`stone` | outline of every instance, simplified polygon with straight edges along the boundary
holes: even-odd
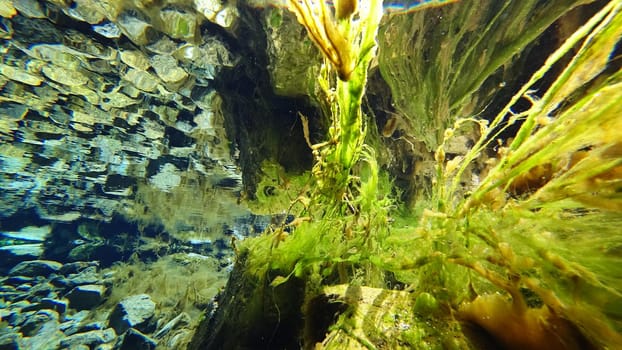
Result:
[[[99,262],[95,261],[75,261],[77,262],[65,263],[58,272],[58,273],[66,276],[74,274],[80,273],[91,267],[95,267],[97,269],[99,266]]]
[[[226,29],[233,29],[239,18],[239,13],[236,7],[220,0],[194,0],[195,8],[200,12],[210,21]]]
[[[131,83],[140,90],[147,92],[153,92],[157,91],[160,81],[150,73],[142,70],[134,69],[129,69],[123,77],[123,79]]]
[[[68,315],[64,318],[67,320],[74,321],[78,323],[79,323],[86,319],[90,314],[90,312],[86,310],[81,310],[83,311],[80,311],[70,315]]]
[[[92,64],[97,62],[117,60],[118,52],[116,49],[103,45],[98,41],[92,40],[90,36],[73,29],[64,30],[63,46],[61,46],[63,51],[75,56],[81,58],[81,65],[93,68],[96,66]],[[89,60],[95,58],[100,60]],[[101,79],[101,76],[96,78]]]
[[[167,340],[166,344],[163,346],[169,349],[178,349],[183,347],[187,341],[186,339],[188,339],[192,337],[192,331],[188,330],[181,330]]]
[[[36,75],[31,74],[17,67],[14,67],[3,64],[0,64],[0,73],[6,77],[15,81],[29,85],[34,86],[38,86],[42,84],[43,79]]]
[[[72,348],[79,345],[86,345],[90,347],[96,346],[100,344],[107,343],[113,341],[116,337],[116,332],[111,328],[103,330],[94,330],[75,334],[68,336],[62,340],[61,339],[60,346],[68,348]]]
[[[120,50],[120,58],[122,62],[135,69],[145,71],[151,67],[148,57],[140,51],[134,50]]]
[[[24,349],[35,350],[49,350],[58,348],[61,340],[65,335],[59,330],[58,315],[55,311],[49,310],[39,310],[36,315],[48,314],[48,320],[43,322],[37,329],[35,333],[29,332],[30,336],[23,339]],[[24,332],[22,326],[22,333]]]
[[[0,108],[0,112],[6,117],[13,121],[23,120],[29,110],[26,106],[14,103],[8,103]],[[15,158],[12,159],[8,157],[4,156],[3,158],[7,161],[16,160]],[[9,164],[10,166],[14,167],[14,164]]]
[[[34,18],[43,18],[47,17],[38,1],[34,0],[13,0],[13,6],[23,15],[27,17]]]
[[[124,108],[139,103],[139,101],[128,96],[122,92],[118,91],[112,91],[110,92],[102,93],[102,103],[100,103],[100,107],[105,111],[109,111],[113,108]]]
[[[86,310],[82,310],[74,314],[69,315],[65,315],[65,322],[60,324],[59,329],[67,336],[77,333],[81,331],[81,324],[90,314],[90,312]]]
[[[32,284],[28,283],[24,283],[16,287],[16,290],[23,292],[28,292],[32,288]]]
[[[59,314],[55,311],[51,310],[40,310],[33,312],[27,316],[25,321],[20,327],[20,332],[25,336],[29,337],[39,333],[44,324],[51,322],[57,322],[59,318]]]
[[[69,301],[69,306],[74,309],[79,310],[84,310],[91,309],[98,305],[103,301],[105,297],[106,287],[102,285],[88,284],[90,285],[84,285],[78,286],[72,289],[66,296]]]
[[[42,308],[47,309],[53,310],[57,312],[61,315],[63,315],[66,311],[68,306],[68,302],[66,300],[62,300],[49,298],[42,298],[39,302]]]
[[[78,68],[81,63],[79,57],[81,53],[59,44],[35,44],[30,47],[28,51],[29,55],[34,58],[41,61],[35,61],[36,65],[31,65],[31,69],[38,72],[48,65],[52,68],[56,67],[61,67],[63,71]]]
[[[62,264],[56,261],[44,260],[33,260],[29,261],[25,261],[18,264],[10,270],[8,274],[11,276],[18,276],[18,275],[31,277],[40,276],[44,276],[46,277],[53,273],[59,271],[62,266]]]
[[[190,12],[174,8],[165,8],[158,13],[163,24],[162,29],[163,31],[173,38],[194,41],[197,28],[197,20],[195,14]]]
[[[145,45],[153,41],[156,36],[157,38],[157,32],[144,16],[133,9],[132,11],[126,11],[120,15],[115,23],[128,38],[137,45]]]
[[[132,350],[139,349],[150,350],[156,348],[157,342],[134,328],[131,328],[123,335],[123,339],[121,343],[120,350]]]
[[[33,242],[42,242],[46,240],[49,236],[52,230],[51,226],[43,226],[39,227],[35,226],[22,227],[19,231],[9,232],[1,232],[0,235],[5,237],[22,241]]]
[[[149,182],[155,187],[164,192],[169,192],[181,184],[181,173],[179,169],[170,163],[166,163],[161,167],[159,172],[150,178],[149,177]]]
[[[73,0],[72,6],[68,8],[63,8],[64,12],[71,17],[81,21],[84,21],[90,24],[96,24],[100,23],[106,19],[105,13],[102,10],[102,6],[98,4],[96,0]]]
[[[226,29],[233,28],[235,25],[239,17],[239,12],[235,6],[228,6],[222,10],[218,12],[213,20],[214,23]]]
[[[110,342],[112,343],[107,343],[101,344],[95,347],[93,350],[110,350],[117,349],[116,344],[116,342]]]
[[[79,272],[75,274],[71,274],[66,277],[66,285],[72,287],[82,285],[93,285],[100,281],[100,276],[98,272],[96,266],[90,266]]]
[[[3,287],[1,292],[0,290],[0,299],[5,300],[3,301],[11,302],[19,299],[23,294],[19,292],[14,288],[10,286],[4,288]]]
[[[197,10],[203,14],[208,20],[212,21],[216,18],[217,13],[223,10],[225,5],[219,0],[194,0],[194,4]]]
[[[153,2],[146,6],[140,2],[81,0],[68,1],[0,0],[0,38],[7,39],[0,49],[4,58],[0,66],[0,96],[3,101],[0,107],[0,133],[8,136],[0,145],[0,189],[0,219],[8,218],[25,210],[32,210],[39,218],[63,224],[82,219],[109,221],[119,213],[132,213],[130,220],[141,222],[156,222],[163,217],[167,231],[185,241],[185,231],[202,232],[205,221],[199,215],[183,210],[176,214],[162,206],[142,208],[141,196],[162,197],[177,193],[205,193],[206,188],[216,184],[219,198],[235,203],[242,187],[240,169],[233,177],[228,170],[237,168],[235,145],[221,126],[229,115],[224,115],[218,98],[213,100],[208,96],[193,96],[196,85],[216,92],[219,75],[247,59],[239,55],[234,23],[226,19],[235,17],[235,6],[221,1],[196,1],[203,7],[212,9],[211,19],[222,25],[230,25],[227,34],[211,25],[202,25],[207,21],[192,1],[180,3]],[[92,258],[107,251],[117,252],[119,241],[103,240],[100,233],[99,240],[72,239],[60,255],[70,261]],[[0,246],[0,266],[5,269],[24,260],[38,259],[44,251],[42,244]],[[191,207],[206,208],[214,201],[210,195],[203,195]],[[40,8],[47,18],[26,17],[24,8]],[[160,176],[156,175],[167,161],[154,160],[175,158]],[[74,286],[67,280],[58,278],[53,281],[64,287]],[[50,234],[51,244],[62,246],[61,238]],[[191,167],[180,165],[178,159],[192,160]],[[202,127],[211,122],[219,129],[210,131]],[[220,221],[207,231],[219,232]],[[170,182],[161,178],[170,173],[174,174]],[[177,144],[179,139],[189,140],[182,147]],[[116,186],[119,178],[123,178],[124,187]],[[175,128],[175,133],[164,131]]]
[[[314,88],[319,70],[320,55],[314,46],[308,41],[299,39],[291,34],[299,24],[294,16],[290,16],[283,8],[273,7],[263,13],[264,30],[269,38],[267,42],[267,53],[269,62],[268,69],[272,86],[276,94],[284,96],[302,96],[309,95],[310,91]]]
[[[26,319],[25,313],[20,312],[23,308],[15,306],[17,302],[10,305],[10,311],[7,313],[3,313],[2,318],[4,321],[8,322],[9,325],[13,327],[18,327],[24,323]]]
[[[109,326],[116,330],[116,334],[121,334],[131,328],[147,332],[152,328],[150,322],[155,313],[155,304],[147,294],[140,294],[127,297],[123,299],[116,305],[109,318]]]
[[[122,33],[118,26],[112,22],[105,21],[105,22],[97,25],[93,25],[92,27],[94,31],[107,38],[116,39],[121,38],[119,37],[123,34]]]
[[[0,261],[7,264],[16,263],[34,259],[38,258],[42,255],[44,250],[43,243],[33,243],[29,244],[25,244],[9,245],[0,247]]]
[[[3,330],[3,334],[0,335],[0,349],[3,350],[18,350],[24,348],[20,346],[21,341],[21,337],[19,333],[10,332],[6,333],[5,334],[6,330]]]
[[[87,345],[81,344],[77,344],[79,345],[72,346],[71,349],[74,350],[90,350],[91,348]]]
[[[34,278],[26,276],[22,276],[18,275],[19,276],[11,276],[2,280],[2,284],[4,285],[8,285],[15,286],[25,283],[32,283],[34,279]]]
[[[167,55],[154,55],[151,59],[151,63],[156,73],[160,79],[167,83],[178,83],[182,81],[188,77],[188,73],[184,70],[178,66],[177,60],[171,56]]]
[[[56,65],[47,65],[42,68],[42,72],[45,76],[54,81],[71,87],[78,86],[86,84],[89,80],[87,76],[79,71],[67,69],[63,67]]]
[[[30,305],[31,303],[27,300],[19,300],[21,301],[11,303],[10,306],[11,309],[14,310],[22,309]]]
[[[30,288],[28,292],[29,292],[29,296],[33,298],[34,300],[38,300],[42,298],[43,297],[54,297],[55,295],[54,291],[55,287],[50,283],[46,281],[47,282],[38,283]]]
[[[103,321],[93,321],[95,322],[90,322],[85,324],[80,327],[79,332],[84,332],[96,330],[103,330],[107,328],[107,322]]]

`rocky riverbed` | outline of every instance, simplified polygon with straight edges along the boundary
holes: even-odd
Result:
[[[102,269],[97,261],[79,261],[65,264],[50,260],[31,260],[18,263],[0,281],[2,285],[0,289],[0,348],[37,350],[52,349],[153,349],[157,348],[170,349],[183,348],[193,333],[201,311],[224,284],[228,270],[209,257],[196,254],[179,254],[164,258],[151,264],[121,264]]]

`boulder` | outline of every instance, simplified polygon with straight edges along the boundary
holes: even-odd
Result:
[[[79,310],[83,310],[90,309],[100,304],[104,299],[106,290],[105,286],[93,284],[78,286],[72,289],[66,296],[69,301],[70,307]]]
[[[155,304],[147,294],[140,294],[127,297],[121,300],[116,306],[109,318],[109,327],[112,327],[118,334],[122,334],[129,329],[132,328],[145,332],[152,330],[153,326],[150,322],[155,313]]]
[[[40,276],[44,276],[46,277],[53,273],[58,272],[62,266],[62,264],[56,261],[44,260],[33,260],[29,261],[24,261],[18,264],[9,271],[9,276],[26,276],[31,277]]]

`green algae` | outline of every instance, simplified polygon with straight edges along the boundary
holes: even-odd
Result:
[[[404,16],[394,16],[386,20],[379,34],[379,41],[383,43],[378,59],[379,67],[383,77],[390,87],[395,108],[404,119],[406,132],[427,145],[429,149],[435,149],[442,140],[444,130],[453,124],[456,119],[480,112],[490,101],[490,96],[501,90],[504,78],[498,76],[499,71],[508,76],[519,74],[510,70],[513,60],[519,60],[518,55],[557,19],[577,6],[592,2],[583,0],[550,1],[545,4],[535,0],[521,1],[475,1],[468,0],[435,9],[418,12]],[[405,51],[410,54],[406,55],[395,53]]]

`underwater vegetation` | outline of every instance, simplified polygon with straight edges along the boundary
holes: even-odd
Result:
[[[482,19],[470,2],[448,2],[440,11],[456,21],[467,19],[465,27],[448,20],[447,37],[458,36],[456,41],[440,42],[426,53],[413,52],[412,64],[434,59],[417,68],[398,66],[393,71],[391,52],[377,51],[376,40],[387,40],[393,21],[382,27],[382,1],[335,1],[333,12],[323,1],[291,0],[289,6],[324,57],[317,94],[329,104],[331,124],[324,142],[313,144],[305,128],[305,138],[315,158],[309,182],[286,207],[287,217],[259,236],[236,243],[238,260],[227,287],[218,300],[219,307],[201,325],[190,348],[242,348],[256,343],[267,348],[352,349],[470,348],[547,349],[601,349],[622,347],[622,237],[619,228],[622,223],[622,78],[622,0],[603,1],[591,17],[570,34],[491,119],[480,118],[473,109],[475,93],[491,75],[565,13],[588,1],[500,2],[496,17]],[[399,203],[389,175],[378,166],[372,122],[360,110],[371,63],[376,57],[390,86],[398,108],[402,108],[411,131],[431,149],[436,163],[431,192],[412,203]],[[449,158],[445,148],[458,133],[467,128],[476,128],[478,137],[466,153]],[[412,77],[421,86],[402,92],[395,76],[404,70],[400,84]],[[486,165],[465,189],[464,178],[481,159]],[[408,18],[416,26],[425,26],[422,11]],[[517,130],[508,140],[498,141],[510,130]],[[538,85],[544,78],[552,81],[547,88]],[[515,110],[518,101],[526,102],[528,107]],[[448,52],[434,56],[434,49]],[[425,119],[429,112],[439,119]],[[301,114],[304,128],[309,121]]]

